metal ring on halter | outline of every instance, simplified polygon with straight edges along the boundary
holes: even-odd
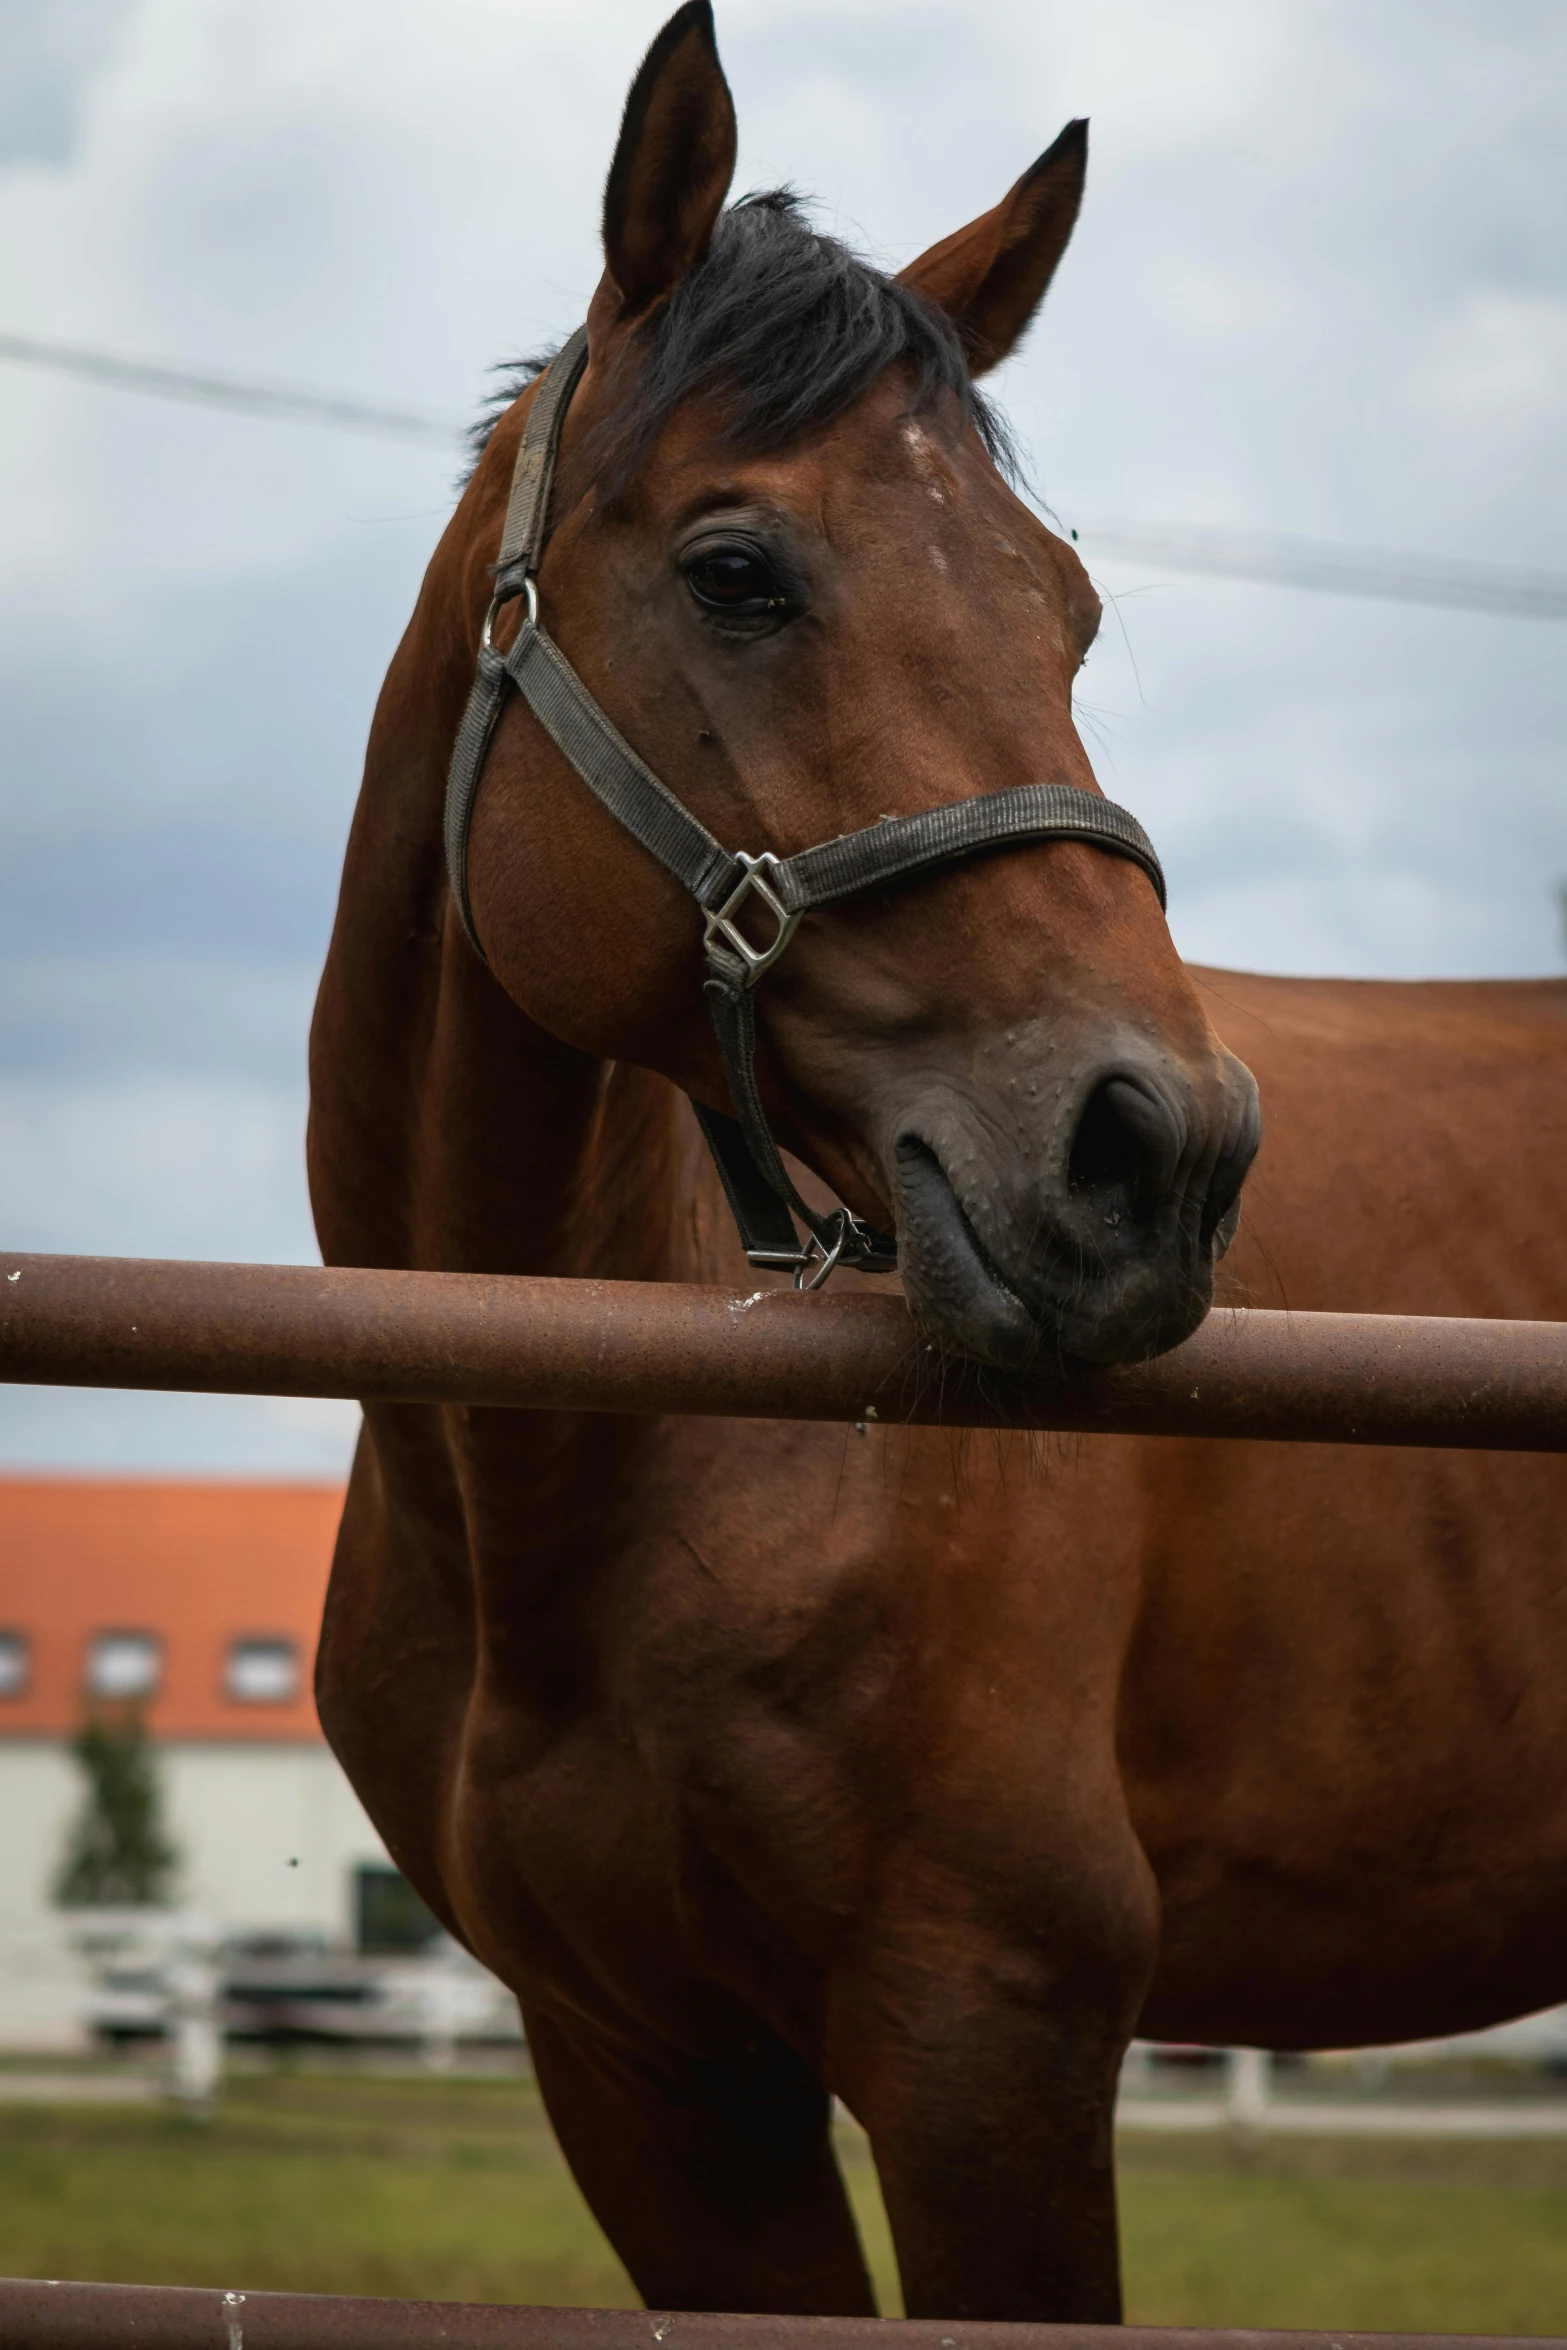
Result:
[[[845,1210],[837,1213],[837,1232],[830,1248],[825,1248],[813,1234],[794,1273],[793,1285],[796,1290],[814,1291],[825,1283],[839,1262],[850,1234],[853,1220]],[[809,1281],[805,1277],[810,1268],[812,1250],[821,1249],[821,1263]]]
[[[522,582],[520,588],[506,595],[492,598],[481,629],[481,650],[487,653],[493,650],[493,625],[500,609],[518,594],[523,596],[526,608],[524,626],[537,626],[539,608],[536,580],[530,573]]]

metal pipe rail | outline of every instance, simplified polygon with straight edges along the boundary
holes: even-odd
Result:
[[[590,2310],[0,2279],[0,2339],[8,2350],[113,2350],[144,2343],[152,2350],[437,2350],[687,2350],[889,2350],[1048,2350],[1567,2350],[1567,2344],[1547,2338],[1246,2331],[904,2320],[891,2329],[879,2319]]]
[[[899,1296],[850,1291],[828,1294],[465,1274],[28,1255],[0,1257],[0,1381],[465,1404],[536,1410],[662,1413],[1551,1452],[1567,1450],[1567,1324],[1217,1309],[1188,1341],[1150,1364],[1014,1377],[941,1357],[921,1340]]]

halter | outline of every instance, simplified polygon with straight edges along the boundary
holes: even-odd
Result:
[[[539,382],[519,447],[474,683],[456,736],[445,801],[444,838],[451,891],[467,937],[483,962],[469,897],[468,848],[471,819],[490,743],[508,693],[517,689],[563,755],[606,808],[692,896],[703,918],[707,1002],[735,1112],[733,1118],[694,1102],[751,1266],[793,1272],[796,1286],[819,1287],[839,1264],[884,1273],[896,1267],[896,1241],[840,1207],[823,1216],[803,1199],[787,1173],[761,1103],[755,1070],[755,988],[788,947],[805,912],[994,847],[1070,837],[1138,863],[1166,906],[1164,875],[1150,839],[1130,812],[1086,790],[1059,784],[1028,785],[877,823],[786,858],[725,850],[626,742],[540,623],[537,577],[563,420],[588,356],[585,327],[564,345]],[[497,612],[519,597],[525,609],[515,640],[503,656],[491,641]],[[743,909],[772,923],[771,938],[757,947],[738,926]]]

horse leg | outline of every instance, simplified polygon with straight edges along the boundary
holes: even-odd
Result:
[[[649,2068],[579,2024],[524,2010],[525,2029],[545,2107],[575,2179],[647,2304],[656,2308],[874,2316],[875,2306],[858,2238],[830,2141],[830,2100],[797,2055],[773,2042],[764,2067],[752,2064],[744,2075],[679,2058]]]
[[[1154,1935],[1128,1918],[1125,1931],[1086,1937],[1076,1951],[977,1928],[972,1917],[946,1916],[907,1926],[866,1953],[844,1998],[834,1998],[828,2075],[869,2134],[895,2243],[908,2316],[1108,2324],[1122,2316],[1112,2132],[1118,2075],[1153,1963]]]

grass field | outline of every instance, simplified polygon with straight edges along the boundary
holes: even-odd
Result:
[[[633,2304],[636,2297],[565,2173],[530,2084],[399,2081],[286,2074],[236,2078],[214,2120],[194,2123],[150,2109],[0,2106],[0,2273],[609,2306]],[[1128,2141],[1121,2160],[1128,2316],[1150,2323],[1567,2334],[1567,2146],[1276,2145],[1251,2153],[1214,2143]],[[890,2247],[863,2141],[847,2131],[842,2152],[885,2309],[897,2308]]]

